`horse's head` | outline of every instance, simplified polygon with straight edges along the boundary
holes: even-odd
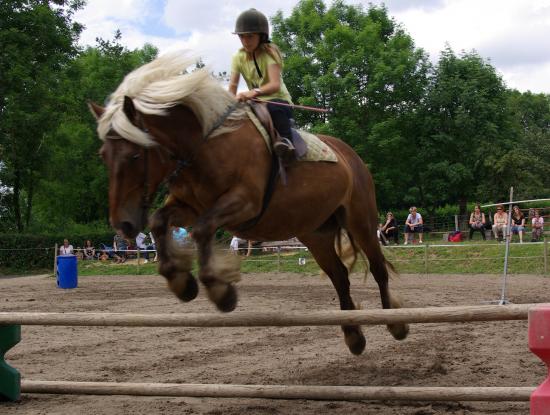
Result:
[[[162,147],[153,145],[146,146],[140,145],[123,138],[116,130],[111,128],[105,133],[104,142],[100,150],[100,154],[109,172],[109,205],[110,223],[114,228],[122,230],[127,237],[133,238],[147,225],[149,205],[154,194],[159,185],[173,168],[174,164]],[[90,109],[98,121],[105,114],[105,109],[91,102]]]

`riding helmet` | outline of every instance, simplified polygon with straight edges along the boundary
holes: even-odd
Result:
[[[267,38],[269,35],[269,29],[268,20],[264,14],[253,8],[252,8],[241,13],[238,17],[236,21],[234,34],[257,33],[264,34]]]

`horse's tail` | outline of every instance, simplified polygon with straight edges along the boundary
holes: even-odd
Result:
[[[347,269],[350,275],[353,271],[360,257],[365,265],[364,274],[364,279],[366,280],[369,270],[369,263],[366,257],[360,248],[356,244],[351,234],[347,230],[341,229],[336,235],[335,246],[336,244],[336,251],[340,259]]]

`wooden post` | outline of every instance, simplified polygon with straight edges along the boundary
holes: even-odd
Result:
[[[277,272],[281,272],[281,257],[280,253],[281,249],[280,246],[277,246]]]
[[[55,243],[54,250],[54,266],[53,270],[54,272],[54,277],[57,277],[57,261],[58,245],[59,244]]]
[[[529,311],[529,348],[535,354],[545,363],[548,368],[550,376],[550,305],[535,307]],[[531,394],[530,403],[531,401],[531,415],[550,415],[550,377],[547,377],[543,383]]]
[[[141,249],[137,248],[137,273],[139,276],[140,272],[140,250]]]
[[[548,242],[546,238],[544,238],[543,254],[544,260],[544,274],[547,275],[548,273]]]
[[[425,245],[424,254],[424,270],[426,275],[428,275],[428,244]]]

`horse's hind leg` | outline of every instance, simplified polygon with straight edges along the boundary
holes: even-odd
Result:
[[[376,235],[376,227],[369,227],[367,223],[368,219],[363,216],[348,217],[347,220],[348,231],[351,235],[354,241],[366,255],[368,259],[371,271],[379,287],[382,306],[384,309],[401,308],[401,302],[399,298],[392,295],[389,286],[388,266],[393,268],[387,261],[384,256]],[[408,324],[391,324],[386,326],[395,339],[401,340],[407,337],[409,330]],[[372,223],[377,223],[375,217]]]
[[[334,244],[335,238],[335,232],[327,232],[325,233],[315,233],[305,236],[300,236],[299,239],[308,247],[316,261],[321,268],[330,278],[337,292],[340,302],[340,306],[342,310],[352,310],[356,309],[354,304],[350,295],[350,285],[348,277],[348,270],[341,261],[336,252]],[[342,326],[345,338],[345,342],[352,353],[358,355],[362,353],[365,347],[366,342],[360,326]]]

